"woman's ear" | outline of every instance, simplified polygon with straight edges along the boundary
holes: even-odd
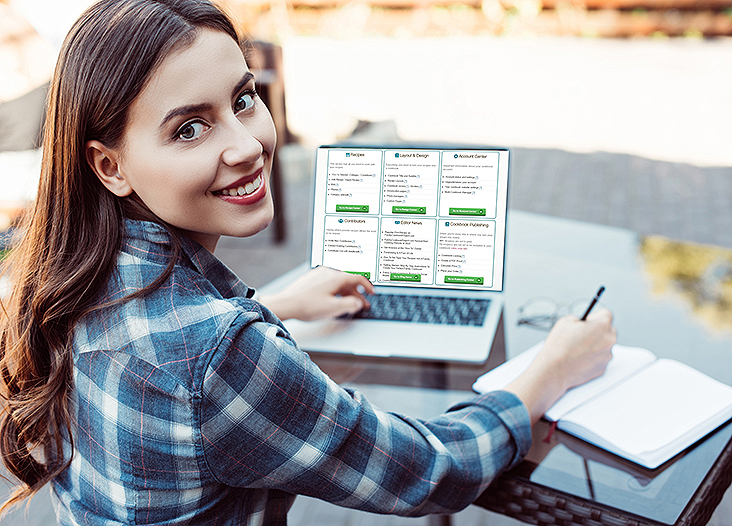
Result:
[[[85,144],[87,162],[105,187],[119,197],[124,197],[130,195],[133,191],[127,180],[120,174],[119,167],[119,155],[117,151],[109,148],[97,140],[90,140]]]

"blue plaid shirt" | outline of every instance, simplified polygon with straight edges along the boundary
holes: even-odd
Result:
[[[474,398],[429,421],[377,410],[359,392],[338,387],[300,350],[273,313],[252,299],[253,292],[205,248],[184,239],[184,252],[169,279],[149,296],[102,309],[84,318],[75,329],[74,450],[71,466],[53,481],[60,525],[162,524],[167,525],[283,525],[295,494],[310,495],[339,505],[379,513],[410,515],[454,512],[470,504],[498,473],[519,460],[530,447],[530,422],[525,408],[515,396],[504,391]],[[118,299],[143,287],[157,277],[170,259],[170,240],[164,229],[152,223],[127,221],[127,236],[104,300]]]

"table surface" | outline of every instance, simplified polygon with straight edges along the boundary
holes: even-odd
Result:
[[[486,365],[480,366],[313,354],[313,360],[338,382],[356,386],[381,408],[423,418],[431,417],[467,396],[471,383],[480,373],[516,355],[543,339],[548,331],[518,323],[522,306],[538,302],[586,306],[600,285],[607,287],[600,304],[613,311],[619,344],[649,348],[659,357],[679,360],[728,385],[732,385],[732,302],[727,302],[732,275],[732,251],[644,237],[627,230],[511,210],[508,219],[503,330],[506,342],[498,340]],[[732,423],[725,426],[668,463],[653,471],[643,469],[559,431],[554,433],[549,443],[542,441],[549,426],[541,424],[535,427],[533,447],[516,472],[534,484],[665,524],[675,523],[732,435]]]
[[[728,251],[652,238],[644,238],[626,230],[514,212],[509,219],[510,229],[506,260],[506,354],[510,358],[543,338],[545,333],[517,324],[519,308],[529,299],[540,295],[567,302],[583,297],[589,298],[600,284],[607,286],[601,302],[614,313],[619,344],[649,348],[659,357],[681,361],[728,385],[732,385],[732,325],[731,306],[726,301],[725,290],[731,276],[726,271],[732,254]],[[666,524],[675,523],[732,435],[732,425],[726,425],[685,453],[653,471],[643,469],[563,433],[557,433],[548,445],[542,442],[543,426],[537,426],[533,446],[522,467],[526,476],[531,482]]]

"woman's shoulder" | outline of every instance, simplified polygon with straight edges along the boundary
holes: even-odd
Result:
[[[171,283],[158,289],[143,297],[102,308],[85,316],[77,325],[74,332],[74,350],[76,363],[94,361],[102,367],[113,366],[114,362],[134,364],[141,374],[145,367],[162,370],[172,375],[187,389],[196,390],[195,385],[200,383],[193,372],[201,370],[210,359],[212,353],[217,352],[226,334],[232,330],[232,326],[241,326],[264,320],[260,306],[255,302],[246,298],[222,298],[212,294],[193,292],[190,288],[191,282],[181,285]]]
[[[192,263],[188,257],[180,257],[164,281],[140,296],[129,299],[124,298],[150,285],[161,275],[167,265],[165,257],[169,252],[165,236],[150,228],[144,237],[131,238],[128,234],[125,247],[120,253],[117,266],[99,302],[100,307],[82,318],[75,328],[74,343],[77,362],[92,360],[102,363],[113,361],[113,355],[131,357],[123,359],[140,367],[145,363],[155,369],[163,369],[187,387],[194,390],[200,379],[196,378],[222,343],[226,334],[256,322],[276,323],[270,313],[250,297],[253,292],[221,264],[219,268],[213,255],[209,253],[211,261],[203,261],[204,254],[199,254],[197,263]]]

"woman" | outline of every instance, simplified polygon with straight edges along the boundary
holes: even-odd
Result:
[[[258,96],[230,20],[205,0],[102,0],[81,16],[64,43],[50,93],[41,181],[35,206],[12,260],[14,285],[0,333],[2,384],[5,409],[0,420],[0,445],[5,466],[23,482],[10,503],[17,502],[51,482],[61,524],[282,524],[296,493],[371,512],[410,515],[454,512],[468,505],[497,474],[519,460],[530,446],[530,426],[565,390],[602,373],[616,338],[608,311],[599,311],[584,323],[570,317],[559,321],[531,368],[505,390],[469,400],[437,418],[424,422],[379,411],[357,392],[340,389],[303,354],[278,320],[290,317],[309,319],[356,311],[365,305],[358,288],[373,290],[367,279],[319,268],[279,295],[256,302],[252,291],[212,255],[220,235],[249,236],[268,226],[273,213],[268,184],[276,138],[271,118]]]

